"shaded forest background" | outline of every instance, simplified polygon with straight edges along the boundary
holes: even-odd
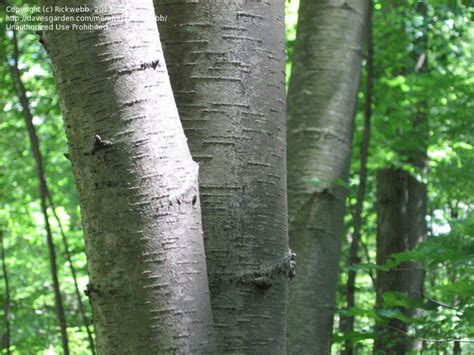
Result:
[[[371,107],[372,128],[367,161],[367,186],[361,219],[360,242],[356,263],[347,262],[354,231],[353,219],[360,177],[360,148],[363,137],[368,77],[367,55],[365,50],[358,101],[350,178],[349,183],[337,182],[350,190],[347,207],[334,333],[333,352],[338,352],[348,340],[361,353],[370,352],[375,336],[375,323],[395,319],[407,324],[406,339],[422,343],[423,349],[437,353],[444,351],[474,353],[474,180],[473,123],[474,101],[474,42],[473,7],[462,1],[455,2],[433,1],[425,2],[425,13],[417,12],[418,0],[401,1],[375,1],[373,5],[373,59]],[[6,32],[4,8],[1,15],[0,118],[0,233],[2,245],[2,275],[4,282],[0,286],[2,337],[4,342],[9,327],[11,348],[17,354],[35,353],[44,354],[61,353],[61,344],[54,307],[54,300],[35,164],[22,108],[11,72],[15,53],[12,34]],[[57,262],[66,313],[71,354],[90,354],[88,336],[81,311],[81,301],[85,308],[87,319],[91,318],[85,290],[88,283],[78,200],[70,163],[64,155],[67,145],[49,60],[36,34],[21,31],[17,35],[21,76],[26,89],[44,163],[49,191],[47,198],[49,219],[57,250]],[[412,250],[393,255],[387,263],[376,265],[377,212],[376,181],[378,171],[387,168],[401,169],[427,184],[427,239]],[[415,301],[400,293],[386,293],[382,307],[376,308],[376,272],[394,270],[407,262],[417,262],[424,271],[424,290],[421,298]],[[428,167],[424,172],[406,160],[405,153],[421,144],[414,133],[411,121],[421,106],[428,118],[426,143]],[[291,72],[292,51],[296,33],[298,1],[287,2],[287,80]],[[348,273],[356,270],[355,306],[347,309],[346,296]],[[349,332],[341,331],[340,318],[355,316],[355,329]],[[79,303],[70,265],[76,270],[81,299]],[[316,188],[323,182],[315,175],[307,184]],[[420,60],[426,61],[425,71],[419,72],[416,68]],[[404,309],[418,309],[416,316],[409,316]],[[63,240],[67,240],[69,257]]]

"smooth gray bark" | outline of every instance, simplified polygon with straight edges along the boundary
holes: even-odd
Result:
[[[198,2],[155,0],[156,15],[167,16],[167,22],[158,22],[171,80],[180,115],[193,156],[200,164],[200,185],[203,213],[203,223],[212,305],[219,353],[284,353],[286,340],[287,273],[289,260],[287,234],[285,126],[284,50],[284,1],[202,1]]]
[[[288,319],[288,331],[289,353],[294,354],[330,354],[336,296],[336,290],[339,274],[339,263],[345,203],[346,189],[340,186],[340,181],[347,181],[352,145],[353,126],[362,55],[362,45],[369,1],[358,0],[348,1],[328,0],[324,1],[302,0],[300,4],[298,25],[294,52],[292,73],[288,95],[288,173],[290,245],[298,257],[298,274],[290,288]],[[322,182],[319,186],[312,185],[311,181]]]
[[[86,246],[90,281],[87,292],[92,304],[99,354],[205,353],[213,351],[212,323],[202,233],[198,181],[198,165],[192,161],[173,97],[161,48],[152,2],[135,0],[123,1],[102,0],[98,1],[75,1],[75,5],[101,6],[105,16],[92,24],[107,26],[102,29],[83,31],[47,31],[44,40],[52,61],[68,138],[70,156],[78,188]],[[44,1],[48,5],[73,5],[69,2]]]

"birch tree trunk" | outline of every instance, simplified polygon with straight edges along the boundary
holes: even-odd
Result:
[[[157,15],[166,18],[159,26],[171,80],[181,118],[193,156],[200,164],[200,186],[202,199],[203,221],[212,305],[219,353],[284,353],[286,342],[287,275],[291,256],[288,252],[287,232],[285,122],[284,55],[284,1],[202,1],[196,2],[155,0]]]
[[[192,160],[180,122],[170,86],[151,1],[130,0],[118,2],[110,0],[82,1],[73,2],[44,1],[44,5],[100,7],[103,17],[90,24],[105,27],[91,30],[47,31],[44,40],[52,61],[68,138],[71,160],[78,187],[86,245],[90,283],[87,291],[92,304],[99,354],[203,353],[213,351],[211,312],[202,235],[197,175],[199,167]]]
[[[337,285],[339,274],[339,263],[346,191],[340,182],[347,180],[351,154],[353,126],[362,55],[363,36],[369,1],[357,0],[349,1],[329,0],[321,1],[301,0],[292,73],[288,95],[288,169],[290,245],[298,255],[298,274],[290,288],[288,319],[288,332],[289,352],[293,354],[307,353],[330,354]]]

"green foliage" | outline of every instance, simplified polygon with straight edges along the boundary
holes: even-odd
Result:
[[[6,60],[12,53],[11,34],[5,30],[4,15],[3,11],[0,15],[1,49],[0,84],[0,129],[2,133],[0,141],[0,184],[1,188],[0,227],[4,233],[6,258],[6,266],[9,273],[11,305],[11,341],[13,354],[42,354],[61,353],[59,330],[54,308],[54,301],[43,219],[39,204],[39,190],[34,161],[21,107],[18,100]],[[50,190],[69,242],[74,264],[79,274],[80,287],[84,290],[87,283],[86,263],[76,190],[69,161],[62,154],[68,150],[54,82],[47,57],[35,33],[19,32],[22,78],[26,87],[43,156]],[[50,208],[49,213],[58,255],[58,268],[67,316],[71,350],[73,354],[89,354],[87,338],[79,312],[69,267],[66,260],[58,226]],[[2,274],[0,289],[0,302],[3,306],[5,293]],[[0,318],[3,325],[4,314],[1,306]],[[83,301],[89,304],[84,294]]]
[[[286,30],[285,34],[286,42],[286,82],[288,85],[291,74],[293,50],[296,36],[296,30],[298,18],[298,14],[299,0],[293,0],[285,2],[285,18]]]
[[[474,287],[473,281],[474,247],[473,183],[474,161],[472,139],[474,96],[473,54],[474,48],[473,4],[465,1],[423,1],[427,6],[427,14],[424,18],[416,10],[419,0],[400,2],[377,0],[374,5],[374,53],[375,81],[373,104],[373,126],[368,165],[368,184],[363,216],[361,262],[346,267],[344,254],[341,265],[341,286],[339,290],[339,316],[352,315],[356,317],[355,331],[348,334],[337,332],[337,318],[334,350],[339,350],[346,339],[351,339],[359,353],[369,353],[372,348],[375,321],[380,322],[382,318],[396,318],[410,324],[407,342],[413,337],[425,338],[424,347],[429,353],[452,352],[453,339],[474,339],[473,329]],[[403,168],[428,185],[428,239],[413,250],[393,255],[382,266],[375,263],[375,245],[377,208],[375,204],[375,175],[377,170],[388,166]],[[401,293],[384,293],[384,305],[375,312],[375,287],[373,278],[378,270],[387,271],[402,267],[408,262],[419,262],[425,268],[424,297],[420,300],[414,300]],[[419,140],[415,139],[412,122],[421,106],[428,116],[427,148],[429,169],[426,174],[414,167],[406,158],[408,152],[421,148]],[[354,206],[359,172],[359,149],[361,140],[366,73],[362,73],[350,184],[349,206]],[[349,310],[345,309],[344,293],[348,270],[357,271],[356,290],[356,307]],[[415,65],[423,51],[423,44],[419,39],[427,33],[427,71],[415,72]],[[418,309],[416,317],[406,317],[403,312],[407,309]],[[461,343],[464,352],[470,353],[474,351],[472,343]],[[347,234],[352,231],[352,219],[349,213],[346,219]],[[348,252],[346,245],[343,254]]]

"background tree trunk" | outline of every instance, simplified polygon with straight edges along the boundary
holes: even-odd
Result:
[[[45,33],[45,44],[51,56],[67,133],[71,160],[78,187],[85,238],[90,280],[88,294],[92,304],[97,338],[97,352],[103,354],[203,353],[213,351],[211,313],[202,235],[199,196],[197,182],[198,166],[192,160],[179,119],[168,78],[151,1],[82,1],[80,5],[101,6],[103,18],[92,24],[106,26],[96,30],[49,31]]]
[[[389,209],[401,209],[397,212],[403,220],[384,222],[386,226],[391,223],[390,229],[394,232],[384,235],[388,228],[378,229],[377,246],[377,264],[385,262],[386,258],[391,254],[414,249],[421,242],[426,240],[427,232],[426,218],[427,212],[427,186],[422,180],[408,173],[400,170],[386,169],[381,175],[381,180],[378,180],[379,190],[385,191],[384,185],[388,183],[400,184],[391,188],[400,191],[404,200],[391,205]],[[407,145],[398,148],[400,156],[408,163],[412,165],[418,175],[423,179],[428,171],[428,156],[427,152],[429,138],[428,115],[428,102],[421,94],[421,99],[414,103],[416,110],[411,120],[411,131],[406,135]],[[378,299],[377,303],[378,307],[382,306],[383,292],[390,291],[402,292],[412,299],[421,299],[423,295],[424,272],[422,264],[418,262],[407,262],[398,266],[400,271],[392,270],[387,273],[378,273]],[[395,320],[391,320],[385,330],[381,329],[373,347],[379,351],[388,351],[392,349],[391,344],[395,347],[400,354],[413,350],[418,351],[422,350],[422,341],[409,339],[402,333],[407,331],[407,323]],[[415,80],[424,80],[425,75],[428,71],[428,24],[426,3],[420,2],[417,6],[417,12],[423,20],[421,35],[413,40],[414,47],[412,52],[413,70],[410,74],[415,76]],[[421,310],[414,309],[402,309],[405,314],[412,317],[421,314]],[[399,245],[401,249],[393,250],[384,250],[383,244],[392,245]],[[390,174],[397,176],[392,178],[386,176]],[[383,213],[382,209],[378,208],[378,213]],[[398,241],[391,241],[392,237]],[[381,221],[383,216],[377,219]],[[390,278],[394,278],[393,284]]]
[[[166,22],[160,22],[159,26],[171,80],[181,118],[193,156],[200,164],[200,185],[202,200],[204,233],[213,311],[216,329],[219,353],[284,353],[286,340],[287,265],[288,259],[286,185],[284,54],[284,7],[282,1],[267,2],[233,1],[199,2],[155,0],[157,15],[167,16]]]
[[[426,239],[427,228],[426,224],[427,202],[427,187],[425,183],[418,181],[414,176],[409,176],[407,189],[409,198],[407,206],[408,225],[407,226],[407,250],[413,250],[418,244]],[[406,289],[407,295],[411,298],[422,298],[423,294],[423,290],[424,272],[422,264],[418,262],[411,262],[406,266],[412,269],[407,280]]]
[[[426,207],[422,186],[427,187],[408,173],[400,169],[387,168],[380,171],[377,178],[377,265],[383,265],[387,261],[390,255],[413,249],[424,238],[426,231],[425,215]],[[412,262],[405,262],[389,271],[377,271],[377,299],[376,303],[378,308],[383,308],[383,302],[384,292],[401,292],[413,299],[421,298],[423,294],[422,290],[424,274],[420,264]],[[418,345],[405,335],[408,329],[407,324],[397,319],[390,319],[386,324],[380,323],[377,328],[377,337],[373,348],[380,353],[394,350],[396,354],[404,354],[411,348]],[[415,309],[402,308],[402,312],[409,316],[415,315]]]
[[[428,198],[427,195],[427,184],[411,176],[408,183],[409,197],[409,201],[407,213],[410,217],[407,231],[408,245],[409,250],[415,248],[419,242],[426,241],[427,231],[426,219]],[[409,162],[424,179],[428,172],[428,147],[429,139],[428,104],[427,99],[421,99],[417,105],[417,109],[412,122],[412,136],[411,141],[416,142],[413,148],[406,151],[406,157]],[[426,4],[419,2],[417,9],[417,13],[423,17],[423,31],[421,36],[415,40],[415,75],[423,81],[428,73],[428,18]],[[409,266],[412,269],[407,286],[408,295],[413,298],[421,298],[423,294],[423,287],[424,271],[420,263],[410,263]]]
[[[407,250],[406,228],[407,228],[408,181],[410,177],[406,172],[400,169],[387,168],[380,171],[377,176],[377,257],[377,264],[382,265],[386,263],[390,255]],[[394,354],[405,354],[407,350],[408,338],[402,333],[407,331],[407,324],[400,320],[392,318],[383,323],[379,323],[375,330],[377,335],[374,345],[374,353],[381,354],[389,353]],[[388,291],[395,292],[404,292],[406,288],[406,282],[409,272],[401,265],[389,271],[377,270],[377,289],[376,304],[378,308],[382,308],[384,293]]]
[[[288,168],[290,245],[298,256],[298,274],[290,289],[288,337],[290,354],[309,353],[330,354],[337,285],[339,273],[340,239],[343,228],[346,188],[341,186],[347,179],[351,153],[353,126],[362,54],[362,45],[368,6],[367,1],[324,1],[302,0],[300,4],[297,34],[293,58],[294,62],[288,95]]]
[[[391,254],[411,250],[426,237],[426,185],[408,173],[399,169],[388,168],[380,171],[377,178],[377,265],[384,265]],[[423,298],[423,290],[424,272],[421,263],[413,262],[406,262],[399,265],[394,269],[389,271],[377,271],[377,307],[382,308],[384,292],[398,292],[406,294],[409,298],[418,299]],[[413,341],[403,334],[407,332],[407,324],[397,319],[390,319],[386,324],[380,323],[376,329],[377,337],[374,346],[375,351],[382,353],[391,351],[397,354],[404,354],[411,348],[421,349],[422,345],[421,341]],[[408,316],[416,315],[416,309],[405,309],[400,309]]]

